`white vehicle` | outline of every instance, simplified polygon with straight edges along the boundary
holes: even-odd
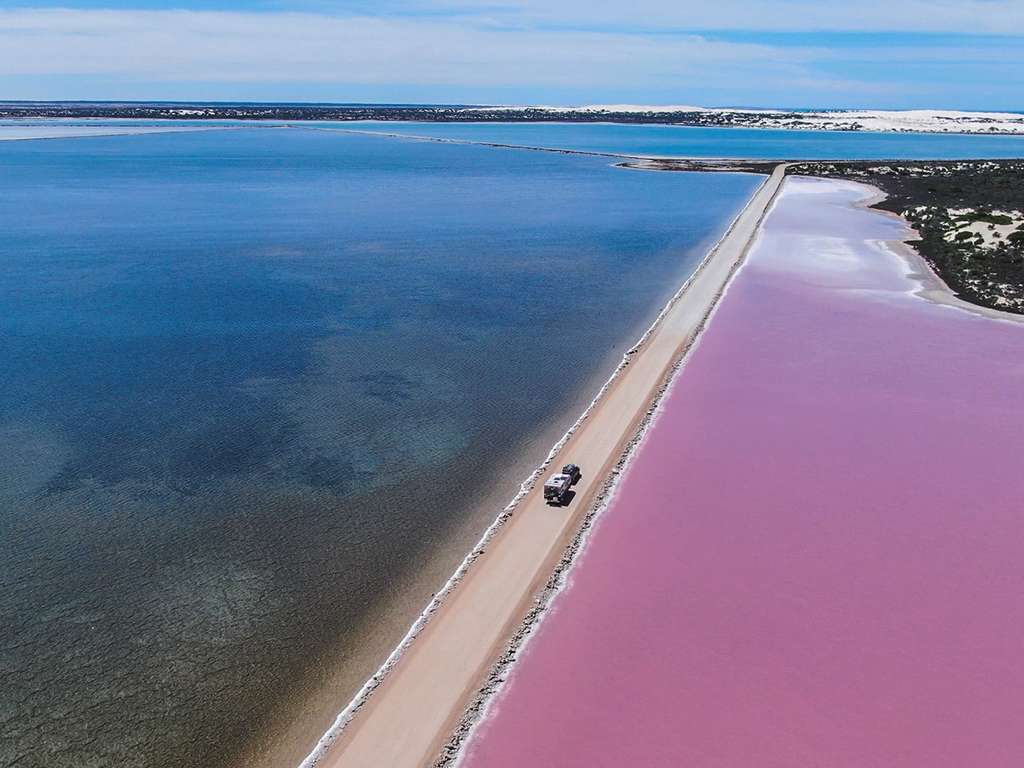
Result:
[[[544,484],[544,497],[546,501],[564,505],[569,497],[570,490],[581,478],[580,468],[574,464],[568,464],[563,467],[561,472],[551,476]]]

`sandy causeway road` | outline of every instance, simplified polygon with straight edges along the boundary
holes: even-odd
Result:
[[[674,365],[693,342],[746,252],[785,175],[780,165],[754,194],[730,229],[658,320],[655,326],[552,462],[554,468],[570,462],[580,465],[584,474],[568,507],[553,507],[544,502],[541,481],[522,500],[457,586],[449,593],[430,620],[316,764],[320,768],[408,768],[433,764],[461,715],[542,588],[636,432]]]

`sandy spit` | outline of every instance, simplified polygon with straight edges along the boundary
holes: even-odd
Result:
[[[450,759],[493,685],[492,680],[527,635],[523,628],[536,618],[546,585],[578,546],[582,527],[601,505],[630,448],[649,419],[654,402],[704,324],[737,266],[741,263],[763,217],[783,180],[784,166],[780,165],[756,192],[730,228],[623,361],[579,421],[553,449],[546,462],[524,483],[522,491],[494,522],[462,565],[413,625],[400,645],[342,713],[303,763],[303,768],[350,766],[417,766]],[[567,507],[548,506],[536,481],[548,467],[570,462],[581,465],[584,475]]]

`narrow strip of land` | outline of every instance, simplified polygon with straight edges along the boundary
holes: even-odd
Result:
[[[653,156],[628,153],[519,144],[398,132],[345,128],[328,128],[305,124],[300,127],[308,130],[434,143],[559,154],[609,158],[623,161],[616,166],[638,170],[744,172],[769,174],[782,160],[778,159],[700,157],[696,156]]]
[[[546,505],[540,482],[521,499],[514,513],[489,542],[485,551],[436,610],[431,619],[316,764],[332,768],[382,766],[400,768],[431,764],[466,706],[521,621],[631,440],[673,367],[698,334],[737,266],[741,263],[765,213],[783,180],[784,166],[779,165],[757,191],[722,240],[680,292],[552,462],[555,467],[571,462],[582,466],[584,475],[568,508]]]

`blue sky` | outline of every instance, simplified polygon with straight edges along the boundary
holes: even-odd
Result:
[[[714,106],[853,107],[1024,110],[1024,0],[713,0],[632,0],[628,3],[597,0],[239,0],[30,0],[27,4],[0,0],[0,99],[108,99],[424,102],[569,104],[598,103],[692,104]]]

